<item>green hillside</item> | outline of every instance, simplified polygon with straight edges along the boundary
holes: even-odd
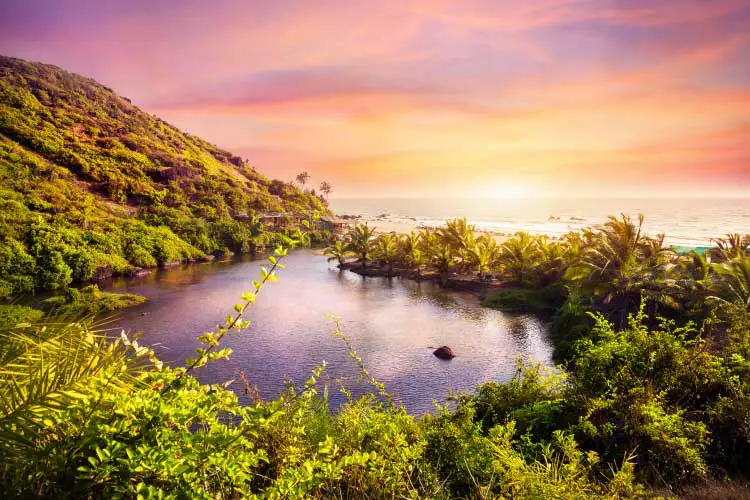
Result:
[[[266,179],[241,158],[182,131],[133,105],[129,100],[93,80],[64,71],[58,67],[0,56],[0,296],[66,288],[71,282],[88,280],[105,275],[131,272],[137,268],[195,259],[219,252],[246,252],[290,235],[265,232],[252,215],[265,210],[309,215],[329,212],[323,199],[283,181]],[[234,220],[236,214],[249,214],[249,222]]]

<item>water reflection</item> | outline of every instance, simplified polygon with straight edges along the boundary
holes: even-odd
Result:
[[[274,397],[282,390],[284,377],[297,384],[303,383],[313,368],[324,360],[328,363],[327,377],[350,379],[356,375],[357,369],[342,342],[331,335],[335,327],[328,314],[336,315],[372,374],[403,400],[410,412],[419,413],[431,410],[433,399],[443,402],[450,390],[467,390],[486,380],[503,380],[512,376],[517,356],[529,356],[544,363],[551,363],[551,350],[543,321],[530,316],[512,316],[480,307],[475,296],[448,292],[428,282],[381,278],[367,278],[338,270],[324,258],[309,251],[296,251],[287,257],[279,282],[267,286],[250,312],[251,329],[228,339],[226,344],[234,350],[230,361],[219,361],[201,370],[197,375],[208,382],[236,379],[241,370],[264,397]],[[231,262],[217,262],[162,271],[136,279],[112,281],[110,289],[144,294],[152,300],[148,304],[122,313],[118,321],[121,326],[132,331],[144,331],[143,341],[163,344],[163,356],[168,360],[180,361],[191,354],[197,345],[195,337],[216,326],[256,277],[263,262],[242,260]],[[458,356],[448,363],[435,358],[428,346],[451,345]],[[355,395],[370,389],[364,383],[353,383],[352,388]],[[343,402],[334,384],[331,388],[331,402]]]

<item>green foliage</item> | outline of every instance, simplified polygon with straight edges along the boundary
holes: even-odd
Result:
[[[145,303],[148,299],[142,296],[133,294],[119,294],[100,291],[97,285],[89,285],[80,289],[72,288],[67,289],[64,295],[59,295],[48,298],[41,302],[41,307],[48,312],[56,316],[70,317],[98,316]]]
[[[573,293],[555,312],[550,325],[549,333],[554,345],[554,357],[557,362],[566,364],[573,358],[573,347],[579,339],[590,337],[594,322],[581,296]]]
[[[18,305],[0,304],[0,328],[9,328],[24,323],[33,323],[39,321],[43,315],[42,311],[26,306]]]
[[[267,209],[303,215],[329,212],[324,199],[281,182],[267,180],[244,161],[196,137],[186,134],[141,110],[98,83],[51,66],[0,56],[0,297],[64,289],[73,283],[113,274],[129,274],[133,269],[195,260],[216,252],[248,252],[287,237],[259,230],[254,215]],[[237,214],[248,214],[249,220],[234,220]]]
[[[545,371],[540,365],[528,365],[519,361],[515,375],[509,382],[504,383],[486,382],[478,387],[476,396],[469,397],[463,396],[461,404],[472,403],[476,411],[475,419],[481,422],[483,429],[487,430],[499,424],[506,424],[511,420],[516,422],[516,428],[533,434],[538,438],[550,438],[553,428],[550,424],[559,419],[560,415],[564,376]]]
[[[358,224],[348,233],[347,238],[346,249],[357,257],[357,261],[365,268],[368,262],[372,259],[374,234],[375,228],[371,228],[366,224]]]
[[[543,288],[513,288],[496,290],[488,294],[482,301],[483,306],[511,312],[517,312],[550,313],[556,311],[565,300],[566,289],[560,283],[553,285],[549,285]]]
[[[325,365],[316,368],[302,389],[292,388],[275,400],[242,405],[226,385],[201,385],[190,372],[230,354],[220,343],[226,335],[250,326],[243,316],[268,282],[274,281],[285,251],[278,248],[251,291],[244,294],[222,326],[198,338],[202,345],[184,367],[165,367],[149,349],[123,334],[118,340],[100,336],[88,321],[5,327],[1,332],[0,383],[0,486],[8,497],[46,496],[60,498],[94,497],[217,498],[259,497],[268,498],[496,498],[597,498],[644,497],[644,490],[635,482],[634,465],[629,459],[605,477],[597,474],[598,455],[581,450],[570,434],[554,431],[538,442],[516,438],[515,415],[529,430],[542,421],[528,417],[528,409],[543,401],[556,402],[562,390],[560,382],[544,377],[537,367],[519,367],[519,375],[506,389],[484,390],[477,406],[486,417],[477,423],[475,406],[468,397],[454,412],[444,408],[435,416],[416,421],[370,376],[346,336],[337,329],[366,380],[372,382],[376,393],[354,401],[343,386],[349,402],[334,414],[327,405],[327,385],[321,386]]]
[[[13,238],[7,238],[0,246],[0,298],[28,293],[34,290],[34,282],[32,277],[35,272],[36,262],[34,258],[29,255],[23,245]]]
[[[333,261],[337,261],[338,265],[340,266],[346,263],[346,260],[350,253],[343,242],[341,240],[337,240],[334,242],[324,250],[324,255],[328,256],[327,260],[330,262]]]

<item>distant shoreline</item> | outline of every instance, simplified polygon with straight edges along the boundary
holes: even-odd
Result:
[[[365,223],[374,228],[376,234],[393,233],[402,234],[423,229],[435,229],[441,226],[440,224],[425,224],[415,217],[407,217],[388,215],[384,216],[374,216],[346,213],[348,214],[337,214],[337,216],[347,220],[352,224]],[[512,237],[516,232],[523,231],[536,236],[545,236],[553,240],[557,240],[563,237],[565,233],[551,234],[518,227],[517,231],[505,231],[481,229],[476,229],[475,234],[480,235],[485,234],[494,238],[498,243],[502,243]],[[683,248],[704,248],[716,246],[711,240],[698,237],[687,238],[665,234],[665,240],[669,246]],[[582,229],[570,227],[569,231],[576,231]],[[588,224],[582,227],[592,227],[597,224]],[[470,218],[469,223],[475,224]],[[574,221],[580,223],[583,221]]]
[[[524,231],[532,235],[544,235],[557,239],[568,232],[603,224],[609,215],[619,216],[621,212],[634,218],[640,213],[645,215],[644,233],[653,236],[663,233],[667,244],[682,247],[695,247],[712,246],[715,239],[731,233],[747,233],[750,226],[750,204],[737,199],[693,198],[633,198],[629,199],[611,198],[564,198],[487,200],[483,198],[465,199],[441,198],[378,198],[330,199],[330,206],[335,213],[360,217],[356,221],[366,222],[380,232],[408,232],[423,226],[441,226],[446,219],[465,218],[478,229],[500,240],[519,231]]]

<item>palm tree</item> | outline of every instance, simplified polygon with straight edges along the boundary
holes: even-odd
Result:
[[[599,297],[603,304],[611,304],[612,309],[620,311],[619,326],[624,325],[630,308],[637,306],[643,291],[653,287],[655,277],[645,263],[646,254],[655,255],[654,244],[647,243],[642,233],[644,216],[640,213],[636,224],[629,216],[622,214],[619,219],[611,215],[605,224],[597,229],[594,243],[585,249],[581,256],[580,263],[571,279],[578,280],[589,288],[594,295]]]
[[[737,233],[727,234],[725,238],[720,238],[713,241],[716,243],[716,248],[711,249],[710,254],[712,261],[717,262],[725,262],[748,255],[750,255],[750,235],[747,234],[743,236]]]
[[[351,253],[350,252],[341,240],[337,240],[323,251],[325,255],[329,256],[327,260],[329,262],[334,261],[334,260],[338,262],[338,266],[341,267],[345,264],[347,256]]]
[[[419,282],[422,278],[421,272],[424,268],[429,262],[428,258],[424,251],[417,247],[413,249],[413,250],[409,257],[409,261],[411,268],[416,271],[416,278]]]
[[[448,275],[454,268],[456,264],[456,257],[452,248],[448,245],[443,245],[438,247],[432,257],[432,261],[439,273],[441,284],[445,284]]]
[[[500,252],[499,248],[495,239],[486,235],[482,235],[476,239],[475,243],[467,249],[467,254],[468,260],[475,268],[481,280],[483,273],[489,271],[492,266],[497,262]]]
[[[570,263],[576,260],[578,256],[580,247],[577,246],[577,242],[572,242],[567,239],[562,241],[550,241],[546,236],[540,236],[536,238],[536,246],[538,253],[537,278],[542,285],[561,282]]]
[[[414,231],[401,235],[399,243],[399,247],[400,246],[404,255],[408,255],[410,253],[416,248],[418,248],[422,240],[422,234]]]
[[[435,231],[428,229],[422,229],[419,233],[419,240],[418,247],[430,258],[436,254],[441,244],[439,235]]]
[[[332,187],[330,183],[326,181],[322,181],[320,184],[319,189],[326,199],[327,200],[332,191]]]
[[[309,173],[306,171],[305,171],[298,173],[295,179],[299,183],[301,188],[303,188],[305,184],[306,184],[310,177]]]
[[[366,224],[356,224],[350,231],[347,236],[346,249],[356,255],[363,268],[366,268],[368,260],[371,260],[372,250],[372,241],[375,228],[371,228]]]
[[[530,282],[533,276],[533,271],[538,265],[540,261],[540,256],[537,241],[527,233],[523,232],[518,232],[514,237],[504,242],[500,248],[500,257],[501,269],[514,281],[522,284]]]
[[[466,218],[447,220],[445,226],[438,229],[438,233],[443,243],[449,246],[453,251],[456,257],[463,260],[467,260],[469,249],[474,245],[474,233],[476,230],[475,226],[468,224]]]
[[[711,288],[714,294],[708,298],[727,304],[732,303],[740,304],[745,310],[750,311],[750,257],[740,257],[727,262],[712,265],[712,268],[716,274],[711,284]]]
[[[676,254],[672,248],[664,245],[665,235],[661,233],[654,238],[645,237],[641,245],[642,257],[645,265],[662,271],[665,265],[672,261]]]
[[[712,266],[709,260],[707,252],[698,252],[692,249],[689,254],[677,258],[676,264],[667,266],[667,274],[673,278],[667,285],[669,292],[669,305],[676,309],[687,308],[693,315],[700,316],[708,315],[709,310],[706,306],[706,300],[711,279],[713,275]]]
[[[697,282],[704,282],[708,279],[711,272],[711,265],[706,252],[700,253],[693,249],[689,254],[679,259],[679,267],[681,271],[691,279]]]
[[[411,233],[403,234],[398,238],[398,246],[401,260],[407,267],[411,267],[411,257],[415,251],[420,248],[421,240],[421,234],[414,231],[409,232]]]
[[[374,252],[377,257],[388,264],[388,277],[392,276],[393,270],[393,265],[399,255],[397,240],[392,234],[382,234],[374,241]]]
[[[29,458],[29,454],[50,449],[38,444],[50,439],[46,422],[51,421],[53,415],[63,414],[68,406],[86,399],[92,402],[92,411],[101,401],[97,402],[96,392],[104,387],[113,392],[126,392],[142,386],[141,375],[152,366],[162,367],[152,350],[128,338],[123,331],[120,338],[114,340],[88,318],[70,323],[54,321],[47,324],[14,329],[2,332],[4,339],[3,349],[0,353],[0,456]],[[73,428],[86,422],[69,422]],[[39,463],[50,457],[38,457]]]

